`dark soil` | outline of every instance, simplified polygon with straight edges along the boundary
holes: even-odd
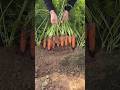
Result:
[[[120,51],[117,51],[110,54],[107,54],[103,51],[99,51],[95,56],[95,61],[91,63],[86,63],[86,70],[84,66],[85,65],[84,60],[86,58],[92,61],[92,59],[87,57],[89,57],[89,55],[85,57],[83,49],[77,48],[73,50],[69,48],[58,49],[58,48],[51,51],[46,51],[48,50],[40,49],[38,46],[36,49],[36,59],[35,61],[30,58],[28,54],[22,55],[18,53],[16,53],[16,48],[6,48],[0,47],[0,90],[34,90],[34,88],[36,88],[36,90],[72,90],[76,88],[79,90],[84,90],[85,88],[85,82],[86,84],[86,90],[120,90],[120,77],[119,79],[120,73]],[[36,67],[37,78],[34,78],[34,62]],[[34,81],[35,79],[36,87],[34,85]],[[70,88],[69,84],[70,85],[72,86]],[[85,75],[86,73],[86,77],[85,79]]]
[[[103,50],[99,51],[95,56],[95,60],[96,60],[95,62],[86,64],[86,73],[85,71],[86,77],[86,90],[120,90],[120,77],[119,79],[120,75],[120,51],[117,51],[113,52],[110,54],[105,53]]]
[[[34,65],[35,61],[30,58],[27,54],[22,55],[19,53],[15,51],[19,51],[15,48],[6,48],[0,47],[0,90],[34,90]]]

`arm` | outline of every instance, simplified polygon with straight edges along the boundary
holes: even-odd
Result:
[[[57,13],[56,15],[55,9],[53,5],[52,0],[44,0],[44,2],[46,5],[49,11],[50,15],[51,24],[57,24],[58,22]]]
[[[66,7],[65,5],[65,10],[70,11],[73,6],[74,8],[74,5],[77,0],[68,0]]]
[[[54,10],[54,6],[52,2],[52,0],[44,0],[44,2],[47,7],[49,11]]]
[[[77,0],[68,0],[66,7],[65,5],[65,10],[63,14],[62,21],[62,22],[70,20],[69,19],[69,12],[72,8],[73,6],[74,8],[74,5]]]

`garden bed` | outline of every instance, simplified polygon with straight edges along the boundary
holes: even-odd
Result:
[[[85,65],[84,49],[82,49],[79,47],[78,47],[74,50],[73,51],[70,47],[64,48],[56,48],[50,51],[49,51],[46,49],[42,49],[38,47],[36,47],[36,61],[35,59],[36,65],[36,72],[37,76],[35,80],[36,86],[36,90],[75,90],[85,90],[85,83],[84,78],[85,69],[84,65]]]

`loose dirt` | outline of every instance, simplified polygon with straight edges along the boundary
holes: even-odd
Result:
[[[68,47],[69,48],[56,48],[50,51],[49,51],[45,49],[41,49],[40,47],[36,47],[36,56],[35,65],[36,71],[35,86],[36,84],[35,90],[85,90],[85,66],[85,52],[83,48],[78,47],[74,50]]]

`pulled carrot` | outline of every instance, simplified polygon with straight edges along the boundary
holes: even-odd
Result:
[[[71,36],[69,36],[68,39],[69,44],[71,45],[72,39],[71,41]]]
[[[60,45],[60,43],[57,43],[57,47],[61,46]]]
[[[47,46],[48,50],[50,50],[52,46],[52,38],[48,38],[47,42]]]
[[[61,36],[60,39],[60,44],[63,48],[64,44],[64,36]]]
[[[52,46],[52,48],[55,48],[55,43],[53,41]]]
[[[76,42],[75,35],[72,35],[71,39],[72,37],[71,41],[72,40],[71,44],[72,42],[72,48],[76,48],[75,47]]]
[[[65,38],[65,46],[68,46],[68,35],[66,35]]]
[[[58,36],[55,37],[55,42],[57,45],[58,48],[60,45],[60,37]]]
[[[55,37],[53,37],[52,40],[52,48],[55,48]]]

